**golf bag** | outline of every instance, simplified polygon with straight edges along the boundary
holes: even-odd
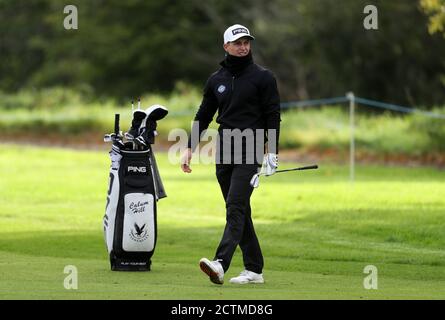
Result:
[[[124,142],[119,130],[119,118],[116,114],[115,125],[115,134],[108,135],[113,143],[110,153],[111,162],[106,210],[103,222],[104,226],[104,235],[112,271],[149,271],[151,267],[151,259],[155,249],[157,238],[157,201],[166,196],[151,146],[154,142],[156,121],[164,117],[168,112],[165,108],[155,117],[153,112],[148,112],[145,121],[150,123],[150,130],[139,130],[136,126],[142,125],[134,121],[131,130],[133,134],[144,133],[132,141]],[[134,142],[139,137],[138,143]]]

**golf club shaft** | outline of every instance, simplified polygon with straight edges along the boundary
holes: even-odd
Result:
[[[278,170],[274,172],[276,173],[292,171],[303,170],[317,169],[318,167],[318,165],[312,165],[308,166],[300,167],[290,169]]]

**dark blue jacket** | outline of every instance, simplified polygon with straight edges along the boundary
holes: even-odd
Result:
[[[204,90],[203,99],[194,120],[199,124],[199,137],[203,131],[207,129],[215,114],[218,110],[216,121],[220,126],[219,129],[275,129],[277,133],[277,141],[276,151],[278,154],[278,146],[280,122],[280,100],[276,81],[274,75],[268,70],[252,62],[238,72],[231,72],[222,61],[223,67],[211,75],[207,81]],[[189,146],[194,150],[195,146],[191,146],[191,139],[189,139]],[[192,135],[195,129],[192,128]]]

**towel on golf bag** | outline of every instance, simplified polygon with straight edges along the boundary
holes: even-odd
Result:
[[[158,168],[154,153],[153,153],[151,147],[151,152],[149,153],[150,161],[152,168],[153,172],[153,176],[155,187],[156,193],[156,197],[158,200],[167,197],[162,181]]]
[[[125,271],[145,271],[150,270],[152,256],[155,248],[157,236],[157,224],[156,201],[166,196],[152,152],[151,148],[143,151],[133,151],[123,150],[113,144],[110,154],[111,163],[110,172],[110,181],[107,200],[106,211],[104,218],[104,238],[110,258],[111,269]]]

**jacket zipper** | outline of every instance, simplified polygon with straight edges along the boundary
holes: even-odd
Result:
[[[231,90],[229,100],[228,105],[230,105],[232,100],[234,89],[234,84],[235,76],[232,76],[231,86]]]

